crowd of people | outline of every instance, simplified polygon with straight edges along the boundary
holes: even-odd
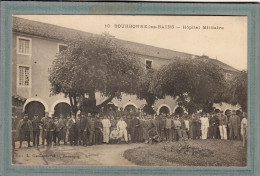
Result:
[[[183,140],[210,139],[237,140],[243,140],[243,146],[245,146],[247,138],[247,114],[240,111],[226,111],[225,115],[222,111],[217,109],[212,113],[198,113],[190,115],[185,113],[181,114],[174,114],[170,115],[166,114],[154,115],[149,115],[140,112],[136,113],[133,111],[125,112],[122,108],[116,112],[111,109],[105,113],[102,112],[93,114],[87,113],[88,114],[83,113],[71,114],[66,117],[61,113],[59,117],[51,116],[47,111],[44,117],[40,118],[36,113],[31,121],[27,114],[16,124],[13,123],[13,128],[16,132],[18,141],[20,141],[20,149],[22,146],[22,142],[27,141],[29,147],[31,147],[31,140],[34,146],[39,146],[41,137],[41,144],[49,146],[54,145],[67,144],[72,146],[77,145],[87,146],[90,145],[99,145],[103,143],[107,144],[128,143],[135,143],[140,142],[147,143],[170,142]],[[13,140],[13,148],[15,146]],[[16,120],[13,117],[13,122]]]

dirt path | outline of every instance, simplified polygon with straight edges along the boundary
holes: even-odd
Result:
[[[28,148],[25,144],[20,150],[19,148],[14,150],[13,161],[14,164],[33,165],[83,165],[114,166],[131,166],[135,165],[123,157],[123,154],[126,150],[142,146],[145,146],[145,144],[104,144],[102,145],[97,145],[84,147],[82,146],[75,146],[65,145],[49,147],[45,146],[34,147]]]

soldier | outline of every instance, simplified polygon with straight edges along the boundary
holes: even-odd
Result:
[[[131,115],[127,115],[126,117],[127,117],[125,120],[125,121],[127,125],[126,129],[127,131],[128,137],[128,141],[131,142],[132,142],[132,139],[133,141],[131,134],[132,136],[132,120]]]
[[[46,132],[44,127],[49,115],[49,113],[47,112],[45,112],[45,116],[41,119],[42,125],[41,138],[42,136],[42,145],[44,145],[46,137]]]
[[[96,113],[96,118],[94,126],[95,128],[95,144],[101,145],[103,140],[103,133],[102,135],[103,131],[103,126],[98,113],[97,115]]]
[[[30,142],[30,134],[32,131],[32,122],[28,119],[28,115],[26,114],[25,114],[23,119],[21,119],[18,123],[18,134],[20,142],[20,144],[19,148],[21,148],[22,144],[23,141],[27,141],[28,145],[28,147],[31,147]]]
[[[172,121],[170,117],[171,116],[167,116],[166,120],[165,121],[165,125],[166,137],[166,141],[169,142],[171,141],[171,135],[172,137],[171,133],[172,133],[171,129],[173,125],[172,126]]]
[[[68,120],[67,125],[66,124],[68,131],[69,129],[69,138],[70,144],[71,146],[76,145],[77,145],[78,139],[78,129],[75,116],[76,115],[72,114],[70,119]]]
[[[55,127],[53,119],[49,116],[48,116],[45,122],[44,127],[46,134],[46,138],[47,146],[51,146],[53,139],[53,134]]]
[[[110,143],[114,144],[118,143],[119,137],[119,133],[116,127],[114,127],[110,134]]]
[[[14,150],[15,148],[15,143],[17,139],[16,135],[17,133],[17,127],[18,121],[17,116],[13,115],[12,116],[12,146]]]
[[[109,118],[108,120],[107,116],[104,116],[104,120],[103,118],[101,122],[102,123],[103,129],[103,142],[108,144],[109,142],[109,137],[111,124]]]
[[[245,114],[244,113],[243,118],[241,122],[241,134],[243,142],[243,147],[247,146],[246,145],[247,139],[247,115]]]
[[[79,132],[80,130],[79,135],[80,133],[79,141],[79,145],[81,145],[86,146],[87,144],[87,131],[89,131],[89,126],[88,121],[84,114],[82,114],[79,121]]]
[[[166,120],[162,115],[159,115],[159,134],[162,139],[165,140],[165,134]]]
[[[88,118],[89,126],[89,132],[88,130],[89,134],[88,132],[89,136],[89,143],[90,145],[94,145],[95,143],[95,118],[92,114],[92,117],[89,113],[88,115],[89,119]]]
[[[132,121],[132,142],[136,142],[134,143],[138,142],[139,138],[139,134],[140,122],[138,118],[139,117],[134,116],[133,120]]]
[[[174,123],[175,137],[176,141],[178,139],[179,140],[183,140],[182,134],[181,131],[182,124],[179,117],[179,115],[178,113],[174,119]]]
[[[55,146],[57,143],[58,147],[60,145],[60,141],[62,136],[61,135],[62,123],[63,122],[59,120],[58,117],[55,117],[54,125],[53,140]]]
[[[240,119],[238,115],[236,115],[236,111],[234,110],[233,109],[232,114],[229,120],[230,128],[230,139],[238,139],[238,135],[240,126]]]
[[[67,144],[66,139],[66,131],[67,131],[66,127],[67,119],[66,120],[63,114],[60,114],[59,124],[61,125],[60,134],[60,140],[63,140],[64,141],[64,145],[66,145]]]
[[[210,138],[215,139],[217,139],[218,138],[217,131],[219,125],[219,121],[216,115],[217,114],[213,114],[211,118],[209,120],[209,124]]]
[[[218,110],[217,112],[216,110],[217,114],[218,115],[216,115],[219,121],[219,128],[221,139],[227,140],[227,126],[228,120],[227,122],[227,117]]]
[[[121,117],[117,124],[117,129],[119,132],[120,141],[121,141],[123,136],[125,141],[127,144],[128,142],[128,137],[126,128],[127,126],[126,122],[123,120],[123,117]]]
[[[201,126],[201,130],[202,136],[201,134],[201,139],[207,139],[207,136],[209,124],[208,116],[207,118],[206,114],[203,113],[201,119],[200,117]]]
[[[40,127],[42,123],[39,117],[38,118],[38,114],[35,114],[34,117],[33,121],[32,119],[33,134],[33,145],[34,147],[37,143],[37,146],[39,146],[39,139],[40,131]]]

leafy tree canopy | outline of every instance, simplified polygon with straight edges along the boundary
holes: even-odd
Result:
[[[152,84],[151,90],[155,93],[164,96],[168,95],[174,98],[178,97],[178,104],[186,109],[190,113],[196,112],[198,110],[203,109],[207,109],[208,104],[218,103],[222,101],[221,95],[224,90],[225,83],[223,70],[217,65],[211,62],[209,58],[205,56],[201,56],[193,59],[187,58],[184,59],[180,58],[174,58],[172,62],[168,65],[164,66],[157,72],[156,79]]]
[[[100,107],[110,102],[114,97],[119,98],[121,97],[121,93],[131,94],[135,94],[137,90],[137,83],[138,79],[143,73],[143,69],[137,58],[123,47],[118,44],[115,39],[107,35],[100,36],[92,36],[87,39],[78,39],[68,44],[67,49],[61,52],[53,62],[52,67],[51,65],[49,80],[51,84],[51,94],[54,95],[62,93],[69,97],[73,111],[75,112],[79,109],[78,104],[84,104],[85,101],[93,106],[91,108],[96,105],[95,93],[98,92],[103,96],[107,97],[109,98],[100,105]]]

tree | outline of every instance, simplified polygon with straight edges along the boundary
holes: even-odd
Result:
[[[140,99],[144,99],[146,100],[146,104],[143,109],[144,109],[144,112],[150,114],[154,114],[155,112],[152,106],[153,106],[155,102],[158,98],[163,98],[161,97],[151,90],[152,86],[150,85],[157,80],[155,80],[156,70],[151,68],[151,69],[146,70],[146,73],[141,76],[139,80],[138,85],[137,98]]]
[[[230,101],[227,102],[230,103],[234,105],[237,104],[239,104],[244,112],[247,112],[248,94],[248,75],[247,71],[242,71],[235,75],[234,79],[229,82],[228,85],[229,89],[228,90],[229,94],[228,98],[229,96]]]
[[[87,112],[96,112],[98,107],[104,106],[114,98],[121,98],[121,93],[131,94],[135,94],[137,90],[137,83],[138,79],[143,73],[143,69],[137,58],[126,49],[118,44],[115,39],[107,35],[103,35],[99,36],[91,36],[84,40],[82,39],[77,39],[68,44],[67,49],[61,52],[53,62],[50,71],[49,80],[51,84],[51,95],[63,93],[65,97],[69,97],[71,106],[74,113],[79,110]],[[103,96],[108,98],[105,101],[98,105],[96,105],[96,93],[99,92]]]
[[[152,91],[163,96],[169,95],[174,98],[178,98],[178,105],[185,108],[189,113],[193,113],[197,111],[202,109],[210,111],[209,104],[212,108],[213,103],[217,103],[221,102],[221,95],[224,89],[225,83],[223,71],[219,66],[215,64],[206,56],[201,56],[193,59],[187,58],[174,58],[172,62],[168,65],[162,67],[158,72],[156,76],[156,81],[152,85]]]

